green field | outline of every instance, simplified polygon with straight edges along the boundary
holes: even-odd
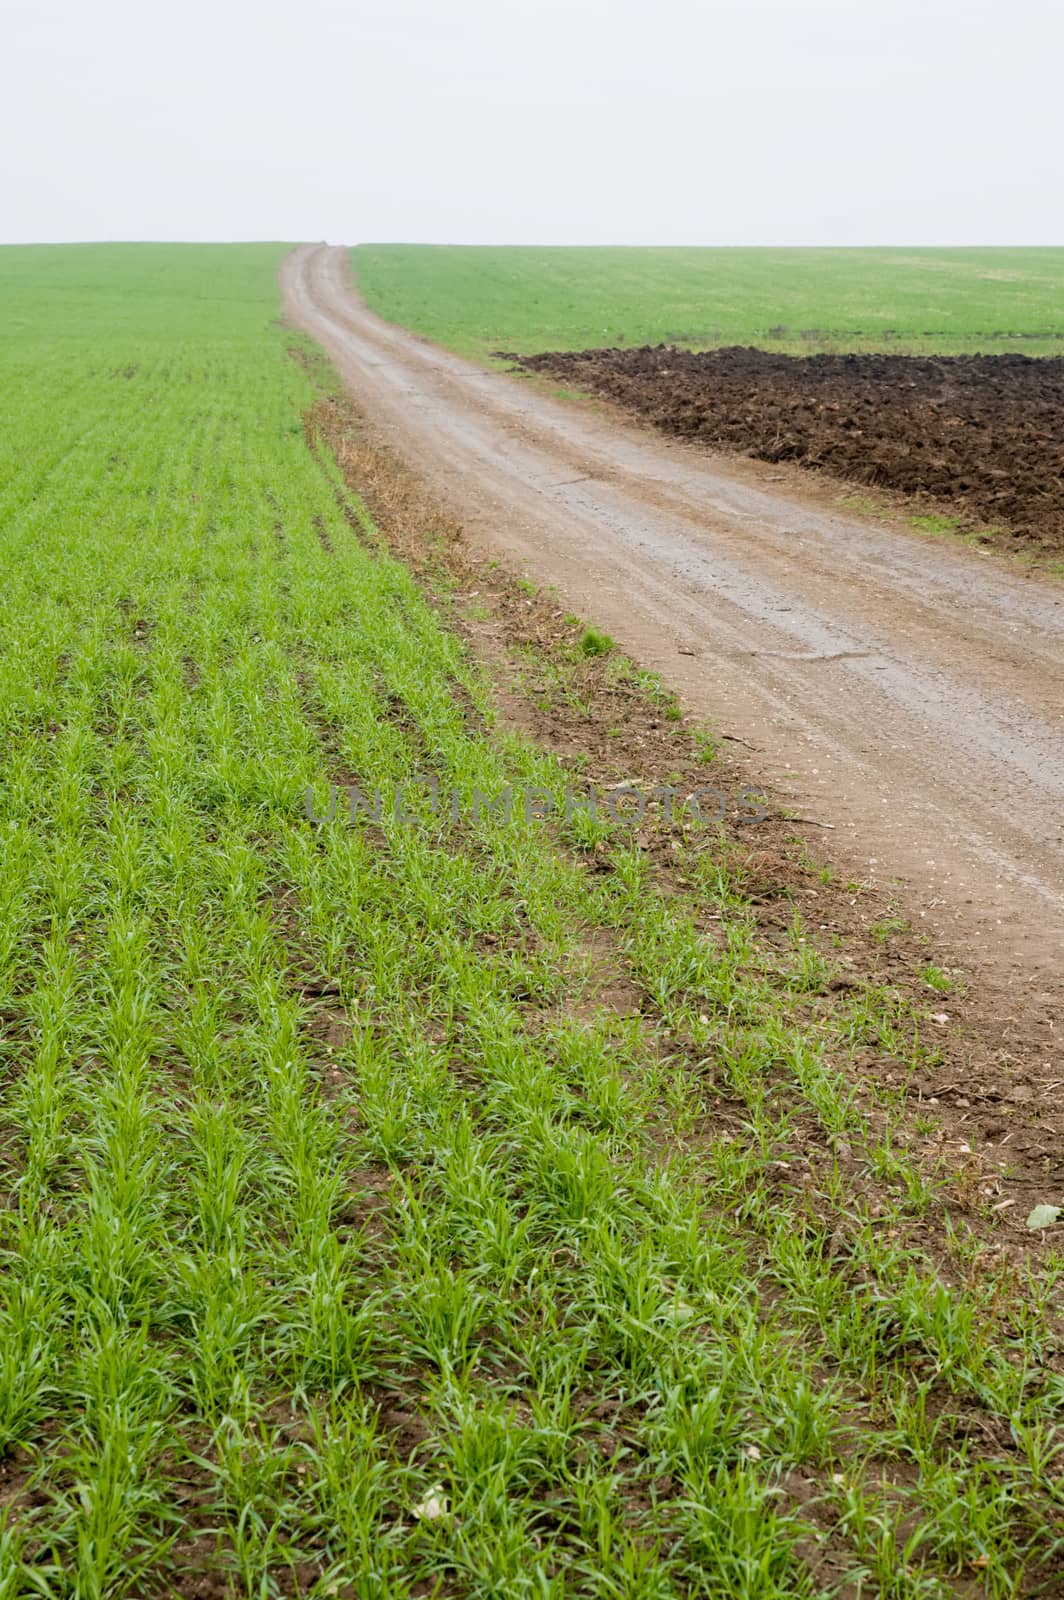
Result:
[[[1064,354],[1064,249],[830,249],[558,248],[361,245],[353,253],[356,279],[366,301],[381,315],[480,361],[499,349],[525,354],[547,350],[666,343],[705,347],[746,343],[799,353],[830,349],[960,352],[1019,350],[1031,354]]]
[[[365,508],[303,421],[331,375],[277,320],[277,246],[0,250],[0,742],[0,1130],[5,1204],[0,1216],[0,1598],[188,1595],[643,1600],[809,1600],[835,1591],[901,1600],[1015,1596],[1061,1573],[1059,1438],[1064,1386],[1047,1368],[1045,1308],[1063,1266],[1058,1254],[1031,1272],[983,1254],[989,1213],[919,1155],[934,1127],[902,1085],[932,1054],[903,998],[873,975],[832,987],[833,961],[791,907],[782,939],[765,942],[725,840],[681,829],[668,893],[622,827],[471,815],[473,791],[564,782],[554,759],[496,726],[485,679],[447,623],[447,593],[428,596],[384,548]],[[456,811],[314,823],[303,812],[308,786],[324,812],[330,781],[394,789],[428,770],[462,800]],[[625,1013],[596,998],[593,954],[607,948],[639,1002]],[[600,639],[595,669],[641,679]],[[929,968],[931,1005],[950,979]]]

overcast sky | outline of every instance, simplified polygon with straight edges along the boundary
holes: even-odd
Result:
[[[1057,0],[929,0],[920,6],[871,0],[731,0],[291,0],[179,0],[27,0],[6,9],[0,77],[0,240],[147,239],[754,244],[1063,244],[1064,9]]]

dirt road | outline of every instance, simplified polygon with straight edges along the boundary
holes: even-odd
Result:
[[[484,371],[372,316],[351,288],[346,251],[322,246],[294,251],[281,269],[285,314],[322,344],[376,428],[462,517],[470,538],[539,584],[554,584],[564,604],[603,629],[676,690],[689,710],[754,746],[752,761],[786,807],[836,830],[810,833],[829,858],[863,879],[900,879],[909,913],[970,969],[982,969],[1056,1010],[1064,946],[1064,584],[1028,578],[969,551],[828,509],[809,494],[762,488],[735,465],[556,401],[516,378]]]

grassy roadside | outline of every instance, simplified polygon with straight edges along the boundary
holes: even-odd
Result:
[[[1,1596],[158,1594],[739,1596],[1023,1594],[1059,1580],[1063,1552],[1058,1447],[1064,1391],[1050,1313],[1061,1257],[993,1258],[988,1203],[965,1192],[905,1087],[930,1066],[920,1018],[860,972],[845,981],[801,918],[766,938],[733,836],[659,825],[651,845],[606,822],[471,815],[473,789],[563,788],[570,767],[499,722],[485,677],[343,476],[356,459],[380,522],[406,491],[373,456],[350,456],[315,360],[274,327],[273,252],[184,254],[180,328],[160,315],[135,250],[125,256],[122,331],[72,283],[70,323],[10,341],[6,395],[1,800],[4,1169]],[[668,700],[565,623],[574,659],[529,639],[523,693],[578,705],[600,684],[672,722]],[[330,784],[395,789],[427,772],[463,802],[414,819],[308,821],[305,794],[324,812]]]
[[[529,355],[544,351],[665,343],[704,348],[743,343],[796,354],[838,349],[951,354],[1014,350],[1029,354],[1061,354],[1064,332],[1059,313],[1064,251],[1057,249],[769,249],[489,247],[365,244],[353,250],[354,276],[367,303],[382,316],[484,363],[500,349]]]

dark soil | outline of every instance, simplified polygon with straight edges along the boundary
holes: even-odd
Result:
[[[867,486],[929,497],[967,528],[990,529],[996,543],[1064,553],[1064,358],[1034,358],[1018,355],[932,357],[838,354],[793,357],[740,346],[702,353],[660,346],[504,357],[524,368],[621,404],[664,431],[770,462],[795,461]]]

